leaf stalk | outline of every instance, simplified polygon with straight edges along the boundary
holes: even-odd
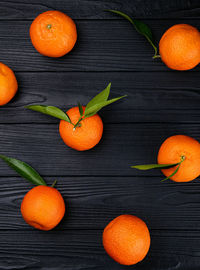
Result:
[[[55,180],[51,186],[53,189],[57,183],[57,180]]]

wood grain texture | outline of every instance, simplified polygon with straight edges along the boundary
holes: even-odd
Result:
[[[156,123],[148,124],[144,123],[138,124],[122,123],[124,124],[105,124],[103,138],[101,142],[94,148],[89,151],[81,152],[71,149],[65,145],[60,137],[57,124],[48,124],[46,125],[38,124],[0,125],[0,137],[1,153],[13,157],[18,158],[30,164],[35,168],[43,175],[55,176],[60,175],[73,176],[80,175],[129,176],[148,175],[157,176],[161,174],[157,171],[153,170],[148,172],[143,172],[129,168],[131,165],[152,163],[156,162],[157,154],[159,148],[162,142],[168,137],[175,134],[185,134],[200,140],[199,124],[174,124]],[[1,161],[0,166],[1,175],[10,176],[17,175]]]
[[[100,91],[104,89],[108,82],[112,81],[111,98],[126,94],[129,96],[121,101],[107,107],[100,112],[104,122],[107,123],[164,122],[199,123],[200,119],[200,109],[199,111],[200,95],[199,76],[198,72],[187,72],[187,76],[181,72],[133,72],[89,72],[91,73],[77,72],[33,73],[17,73],[16,75],[19,82],[19,92],[15,99],[5,107],[0,108],[0,123],[10,124],[13,123],[58,123],[58,120],[52,117],[45,116],[39,113],[27,110],[23,107],[32,104],[53,105],[59,107],[65,111],[74,106],[77,106],[78,100],[81,104],[86,105],[88,101]]]
[[[61,192],[66,204],[66,213],[64,219],[53,231],[63,231],[75,229],[77,230],[96,229],[102,230],[109,221],[119,215],[128,213],[141,217],[153,230],[168,230],[173,231],[180,230],[184,230],[189,232],[198,230],[200,220],[199,216],[200,204],[199,180],[188,183],[179,184],[171,181],[160,183],[162,176],[152,177],[112,177],[106,176],[96,177],[88,176],[82,177],[68,176],[55,176],[53,177],[44,177],[50,186],[56,177],[58,181],[56,188]],[[21,216],[20,209],[21,202],[24,196],[32,187],[27,181],[19,177],[0,177],[1,184],[0,191],[0,211],[1,215],[0,224],[0,230],[6,230],[31,231],[35,230],[25,223]]]
[[[163,176],[160,171],[143,172],[131,169],[130,165],[156,162],[157,151],[164,139],[175,134],[185,134],[193,137],[200,141],[200,130],[199,125],[200,113],[199,104],[200,98],[199,67],[187,72],[177,72],[169,70],[160,60],[152,60],[153,51],[149,44],[135,31],[129,23],[119,17],[104,11],[104,9],[119,9],[135,17],[143,19],[152,29],[157,43],[166,29],[177,23],[188,23],[200,29],[200,7],[199,0],[136,0],[7,0],[0,0],[0,60],[9,66],[15,71],[19,84],[19,92],[13,101],[6,106],[0,108],[0,153],[23,160],[31,164],[45,179],[49,185],[57,178],[57,187],[65,199],[67,210],[64,219],[53,231],[47,232],[38,231],[27,225],[21,217],[20,204],[25,194],[32,186],[14,172],[0,160],[0,270],[115,270],[127,268],[116,263],[106,255],[102,246],[102,232],[107,223],[116,216],[127,213],[139,216],[146,222],[150,230],[152,242],[150,251],[147,257],[142,263],[128,268],[137,270],[200,270],[200,251],[199,215],[200,205],[199,178],[190,183],[175,183],[171,181],[160,183]],[[77,100],[84,105],[111,80],[113,97],[127,93],[127,98],[102,110],[101,114],[104,124],[103,138],[98,146],[88,152],[78,152],[65,146],[58,133],[58,120],[23,108],[30,104],[56,105],[64,110],[76,105]],[[76,20],[78,32],[78,40],[74,50],[63,58],[53,59],[39,55],[32,46],[29,36],[29,28],[32,21],[38,14],[51,9],[61,10]]]
[[[153,49],[145,39],[135,31],[130,23],[124,20],[99,20],[93,21],[88,20],[77,22],[78,32],[78,40],[73,50],[68,54],[61,58],[56,59],[42,56],[33,48],[29,36],[29,29],[31,22],[13,21],[0,21],[0,60],[9,66],[15,71],[85,71],[165,71],[172,72],[162,63],[160,59],[152,60]],[[175,19],[171,20],[144,20],[152,28],[158,42],[163,33],[171,26],[177,23],[183,23],[182,19]],[[183,21],[200,29],[200,24],[199,20],[189,19]],[[198,67],[193,71],[200,71]]]
[[[53,269],[57,270],[64,269],[71,270],[78,269],[82,270],[89,269],[101,270],[104,269],[108,270],[113,269],[127,269],[127,266],[120,265],[111,260],[105,252],[102,245],[102,230],[69,230],[57,232],[53,231],[49,232],[34,231],[30,232],[25,231],[21,232],[15,231],[14,232],[8,231],[0,232],[0,251],[1,255],[0,266],[1,270],[14,269]],[[199,259],[200,255],[199,250],[200,240],[200,236],[199,232],[193,232],[181,231],[177,229],[176,231],[164,230],[151,230],[152,241],[150,251],[144,261],[130,268],[131,269],[169,270],[176,269],[180,270],[197,269],[200,267]]]
[[[0,0],[0,18],[4,20],[11,20],[15,19],[22,20],[30,20],[34,19],[37,15],[48,10],[56,9],[62,11],[66,13],[73,18],[78,19],[101,19],[105,18],[110,19],[114,19],[116,18],[108,13],[104,12],[105,9],[118,9],[127,12],[135,17],[156,18],[182,17],[189,16],[194,16],[198,17],[200,14],[200,8],[198,0],[181,0],[183,1],[175,0],[162,1],[158,0],[151,1],[145,0],[139,0],[135,1],[125,0],[72,0],[74,1],[66,0],[42,0],[38,1],[34,0],[31,1],[27,0],[17,0],[13,1],[9,0]]]

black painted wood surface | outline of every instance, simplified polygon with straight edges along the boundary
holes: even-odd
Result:
[[[116,20],[76,20],[78,31],[78,41],[71,53],[60,58],[49,58],[42,56],[35,51],[30,41],[29,30],[32,20],[28,21],[15,20],[9,21],[0,21],[0,34],[1,38],[0,49],[0,59],[16,71],[68,71],[93,71],[146,71],[165,71],[170,72],[168,68],[158,59],[152,60],[154,52],[152,48],[144,38],[137,33],[129,22],[120,19],[116,16]],[[200,28],[200,23],[198,19],[189,18],[181,19],[173,18],[168,20],[154,19],[143,19],[152,29],[155,35],[155,39],[159,41],[163,33],[171,26],[178,23],[187,23]],[[199,71],[199,67],[195,67],[194,71]]]
[[[200,28],[200,4],[198,0],[161,0],[139,0],[135,1],[127,0],[37,0],[0,0],[0,60],[11,67],[16,73],[19,84],[19,92],[12,102],[0,109],[0,152],[23,160],[29,163],[39,171],[50,185],[56,177],[58,181],[57,187],[65,199],[67,210],[64,219],[53,231],[44,232],[33,229],[24,222],[20,213],[20,205],[24,195],[31,187],[27,182],[19,177],[1,161],[0,166],[0,269],[28,269],[102,270],[119,269],[162,270],[200,270],[200,245],[199,222],[200,202],[199,179],[189,183],[160,182],[162,175],[159,171],[141,172],[130,169],[130,165],[138,163],[155,162],[158,149],[163,140],[174,134],[185,134],[200,140],[200,113],[199,104],[200,98],[199,67],[187,72],[170,71],[160,60],[152,60],[153,51],[143,38],[134,31],[129,23],[103,10],[108,8],[119,9],[137,18],[141,18],[152,28],[157,42],[168,27],[177,23],[188,23]],[[84,104],[99,91],[103,89],[108,82],[112,82],[112,96],[127,94],[127,98],[102,110],[100,114],[104,123],[104,132],[102,140],[98,146],[88,152],[77,152],[64,145],[58,133],[59,120],[34,112],[29,111],[23,106],[33,104],[54,105],[66,110],[80,102]],[[101,238],[103,229],[110,220],[119,215],[127,213],[134,214],[144,219],[150,229],[152,241],[150,252],[143,262],[129,268],[116,263],[107,256],[102,247]],[[29,38],[29,27],[33,19],[40,13],[52,9],[59,9],[74,18],[78,28],[78,42],[71,53],[59,59],[52,59],[41,56],[34,50]]]

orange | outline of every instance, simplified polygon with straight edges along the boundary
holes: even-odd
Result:
[[[47,231],[53,229],[62,219],[65,213],[65,204],[63,198],[58,190],[54,188],[46,186],[41,185],[36,187],[35,187],[28,192],[25,196],[22,202],[21,207],[21,212],[24,219],[31,226],[41,230]]]
[[[200,63],[200,34],[198,30],[194,27],[190,25],[186,24],[177,24],[168,29],[163,35],[159,43],[159,50],[162,61],[166,64],[169,68],[177,70],[188,70],[193,68]]]
[[[32,23],[30,29],[30,35],[32,43],[35,48],[40,54],[51,57],[59,57],[63,56],[72,50],[76,42],[77,38],[77,33],[76,26],[74,22],[70,17],[59,11],[55,11],[51,10],[43,13],[36,17]]]
[[[103,133],[103,123],[99,115],[95,114],[95,115],[82,120],[80,123],[80,127],[77,127],[75,130],[73,125],[63,120],[60,121],[60,124],[59,129],[60,135],[66,145],[79,151],[89,150],[99,143]],[[80,115],[79,108],[77,107],[73,107],[67,111],[67,115],[68,115],[72,123],[75,124],[78,122]],[[83,111],[84,112],[86,108],[82,105]]]
[[[116,218],[109,223],[105,228],[103,234],[103,245],[106,251],[109,255],[111,257],[116,261],[121,264],[126,265],[132,265],[137,263],[143,260],[147,254],[150,246],[150,234],[148,229],[144,221],[139,218],[135,216],[129,215],[121,215]]]
[[[180,161],[182,157],[185,160],[181,164],[179,169],[177,173],[172,177],[170,179],[176,182],[185,182],[192,181],[200,175],[200,143],[194,139],[188,136],[182,135],[177,135],[170,137],[164,141],[159,150],[158,157],[158,164],[169,164],[181,162]],[[163,169],[162,171],[165,176],[169,176],[175,171],[176,167],[173,167],[169,169]]]
[[[0,106],[7,104],[15,95],[18,89],[18,84],[15,76],[13,72],[9,67],[4,64],[0,62]]]

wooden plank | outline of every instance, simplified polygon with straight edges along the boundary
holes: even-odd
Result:
[[[57,9],[55,10],[60,10],[66,13],[70,16],[76,19],[100,19],[104,18],[111,19],[115,19],[109,14],[103,11],[106,9],[118,9],[128,13],[135,17],[158,18],[180,17],[189,16],[194,16],[198,17],[200,14],[199,4],[198,0],[189,1],[185,0],[180,1],[176,0],[161,1],[159,0],[150,1],[146,0],[133,1],[125,0],[121,1],[117,0],[104,1],[92,0],[94,1],[79,0],[75,0],[71,1],[67,0],[42,0],[38,1],[20,0],[10,1],[0,0],[0,10],[1,20],[11,20],[15,19],[22,20],[27,20],[33,19],[39,14],[48,10]]]
[[[14,21],[0,21],[0,60],[9,66],[15,71],[88,71],[164,71],[171,71],[162,63],[160,59],[152,60],[153,50],[146,40],[133,29],[130,23],[124,20],[99,20],[93,21],[87,20],[77,22],[79,38],[77,44],[71,53],[61,58],[57,59],[45,57],[36,52],[30,41],[29,32],[30,22]],[[165,30],[174,24],[179,23],[183,23],[183,20],[173,19],[168,20],[145,20],[153,30],[158,41]],[[193,24],[200,29],[200,21],[189,18],[185,23]],[[193,70],[199,71],[199,67]]]
[[[127,269],[127,267],[118,264],[111,259],[105,252],[102,245],[102,231],[90,230],[84,230],[76,231],[70,230],[57,232],[53,231],[49,232],[39,232],[35,230],[31,232],[29,231],[18,232],[20,231],[6,232],[7,231],[0,232],[0,268],[3,270],[15,268],[20,269],[67,269],[71,270],[78,269],[82,270],[89,269],[95,269],[99,270],[104,269],[108,270],[113,269]],[[199,269],[200,265],[199,255],[200,239],[199,231],[192,232],[180,231],[178,229],[175,231],[166,230],[162,231],[151,230],[152,241],[150,250],[147,257],[140,263],[134,266],[134,270],[143,269],[157,270],[174,269],[186,270],[191,269]]]
[[[73,176],[67,177],[62,177],[56,176],[58,183],[56,188],[60,191],[66,203],[66,213],[61,223],[53,230],[58,231],[64,231],[74,229],[78,230],[95,229],[103,229],[108,222],[119,215],[129,213],[140,217],[148,222],[154,230],[185,230],[192,231],[199,228],[200,193],[198,190],[198,180],[188,183],[184,183],[180,184],[170,181],[163,183],[160,182],[161,177],[110,177],[106,176],[100,177],[90,177],[92,176],[78,177]],[[21,202],[24,195],[33,187],[20,177],[0,177],[1,186],[0,189],[0,230],[34,230],[30,226],[26,224],[21,216],[20,209]],[[46,180],[49,185],[54,181],[55,177],[46,177]]]
[[[57,119],[24,109],[24,106],[32,104],[54,105],[66,111],[71,107],[76,106],[78,101],[85,105],[94,96],[100,91],[104,89],[108,82],[112,81],[111,96],[113,97],[125,94],[129,95],[125,99],[102,110],[101,115],[105,123],[163,122],[174,122],[199,123],[200,119],[200,112],[199,107],[200,97],[199,76],[198,72],[188,72],[187,74],[180,72],[123,72],[91,72],[86,74],[85,72],[35,73],[16,73],[19,84],[19,92],[15,99],[6,106],[0,108],[0,123],[58,123]]]
[[[145,176],[150,175],[154,176],[162,175],[157,171],[143,172],[131,169],[130,166],[134,164],[142,164],[156,162],[156,158],[158,150],[162,142],[168,137],[175,134],[185,134],[195,138],[200,141],[199,124],[169,124],[161,123],[145,124],[147,123],[135,124],[124,123],[120,124],[105,124],[103,137],[99,145],[89,151],[81,152],[71,149],[64,144],[59,135],[57,124],[52,124],[46,125],[38,124],[0,125],[0,137],[1,153],[10,156],[18,158],[31,164],[43,175],[55,176],[62,175],[70,176],[83,175],[92,175],[135,176],[141,175]],[[1,161],[0,168],[1,176],[15,176],[16,174]]]

